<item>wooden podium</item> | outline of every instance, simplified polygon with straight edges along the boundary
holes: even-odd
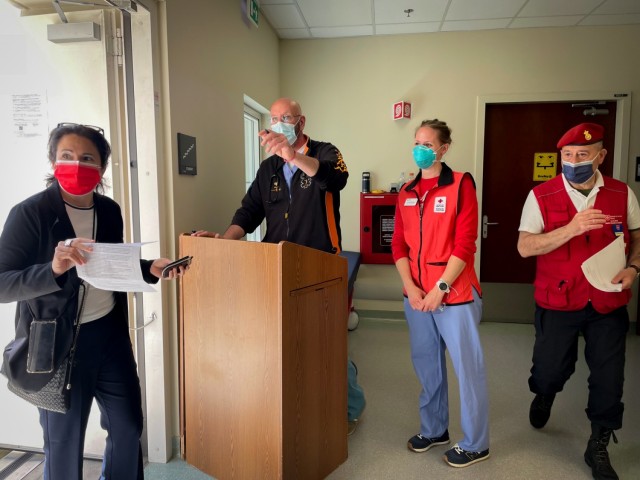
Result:
[[[182,455],[188,463],[219,480],[238,479],[322,479],[347,459],[347,262],[344,258],[286,242],[274,244],[216,239],[183,235],[180,239],[180,256],[194,255],[189,273],[182,278],[180,288],[180,422]]]

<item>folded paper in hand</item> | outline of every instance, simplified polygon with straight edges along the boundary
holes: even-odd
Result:
[[[621,284],[614,284],[610,282],[625,266],[626,259],[625,250],[624,237],[620,236],[604,248],[586,260],[581,266],[587,280],[594,287],[602,291],[609,292],[619,292],[623,289]]]
[[[118,244],[94,243],[89,245],[93,248],[93,252],[83,252],[87,260],[86,264],[76,266],[78,276],[93,286],[104,290],[134,292],[152,292],[156,290],[144,281],[140,266],[141,250],[142,243],[124,243]]]

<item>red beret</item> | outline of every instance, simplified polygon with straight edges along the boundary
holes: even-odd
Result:
[[[561,149],[563,147],[567,145],[590,145],[602,141],[604,133],[604,128],[600,125],[592,123],[583,123],[573,127],[564,134],[557,143],[557,148]]]

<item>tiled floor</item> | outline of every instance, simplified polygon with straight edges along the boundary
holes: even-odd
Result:
[[[187,464],[182,459],[172,459],[168,464],[149,464],[145,469],[145,480],[211,480],[212,478],[193,467]]]
[[[582,352],[584,343],[581,339],[579,360],[574,374],[556,400],[548,426],[538,431],[528,424],[528,408],[533,397],[527,386],[534,335],[533,325],[483,322],[480,327],[486,363],[490,400],[491,459],[466,469],[452,469],[441,460],[445,447],[438,447],[420,455],[406,450],[406,440],[418,431],[417,401],[419,389],[410,360],[407,329],[404,321],[396,319],[362,318],[359,327],[349,334],[349,355],[358,364],[359,380],[367,395],[367,408],[355,433],[349,439],[349,455],[346,461],[328,476],[327,480],[371,480],[441,478],[454,478],[459,480],[532,480],[553,478],[563,480],[587,480],[592,476],[582,457],[589,433],[589,425],[584,412],[587,396],[587,371]],[[640,336],[635,336],[635,324],[627,340],[627,359],[624,401],[626,405],[624,427],[617,432],[618,444],[611,443],[609,449],[611,461],[622,480],[640,479],[640,374]],[[145,469],[145,480],[209,480],[213,479],[178,458],[166,464],[149,464]],[[458,387],[454,372],[449,364],[450,431],[453,443],[460,438]],[[86,461],[85,466],[85,479],[96,480],[100,462]],[[24,480],[40,480],[41,476],[26,476]]]
[[[0,450],[0,480],[41,480],[43,476],[43,454],[36,453]],[[179,459],[174,459],[166,464],[148,464],[144,471],[145,479],[160,480],[211,480],[212,478]],[[83,478],[87,480],[95,480],[99,478],[101,473],[101,461],[85,459],[83,469]]]
[[[584,412],[588,392],[586,380],[588,374],[582,353],[584,344],[581,338],[579,361],[574,374],[556,400],[549,423],[544,429],[536,430],[528,423],[528,408],[533,397],[527,386],[534,335],[533,325],[483,322],[480,327],[486,362],[490,401],[491,459],[465,469],[452,469],[440,459],[446,447],[438,447],[422,454],[410,452],[406,447],[407,439],[418,432],[419,425],[417,407],[419,389],[410,360],[407,328],[403,319],[363,318],[358,328],[349,334],[349,355],[359,366],[359,380],[367,395],[367,407],[357,431],[349,439],[349,455],[346,461],[328,476],[326,480],[372,480],[442,478],[461,480],[587,480],[591,478],[590,469],[584,464],[583,455],[589,433],[589,424]],[[640,407],[640,377],[637,373],[640,363],[640,336],[636,336],[634,324],[628,338],[625,392],[624,399],[626,406],[624,427],[617,432],[618,444],[610,443],[609,450],[612,463],[622,480],[640,479]],[[212,479],[177,459],[166,465],[151,465],[145,472],[145,479],[183,479],[206,480]],[[453,443],[460,438],[458,387],[454,372],[449,363],[450,430]]]

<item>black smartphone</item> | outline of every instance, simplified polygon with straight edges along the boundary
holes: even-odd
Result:
[[[193,258],[192,256],[186,256],[175,261],[168,264],[167,266],[163,268],[162,273],[162,277],[166,278],[171,270],[178,267],[183,266],[189,266]]]

